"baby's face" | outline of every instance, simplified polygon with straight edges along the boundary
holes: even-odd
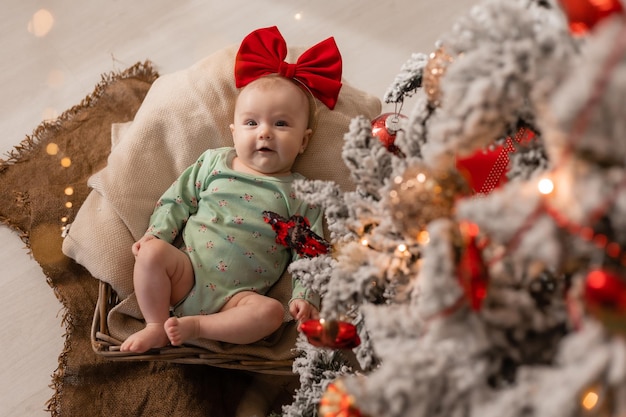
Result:
[[[290,80],[274,76],[260,78],[247,86],[242,90],[237,100],[234,117],[234,123],[230,126],[237,155],[237,163],[234,168],[258,175],[272,175],[277,176],[289,174],[297,155],[303,152],[307,145],[312,132],[308,127],[309,103],[305,93]]]

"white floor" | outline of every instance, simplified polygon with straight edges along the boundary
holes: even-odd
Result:
[[[0,20],[0,159],[44,119],[55,117],[90,93],[102,73],[126,68],[138,61],[152,60],[162,74],[182,69],[221,47],[238,43],[250,30],[276,24],[290,45],[311,45],[329,36],[335,37],[344,58],[344,78],[355,86],[381,97],[412,52],[431,52],[440,34],[448,30],[457,16],[466,12],[478,0],[376,0],[358,1],[336,0],[258,0],[254,1],[180,0],[107,0],[78,1],[66,0],[4,0]],[[49,386],[63,343],[61,320],[61,308],[37,263],[29,257],[17,235],[0,225],[0,298],[4,319],[0,321],[0,416],[46,416],[45,403],[53,393]],[[408,103],[404,112],[411,110]]]

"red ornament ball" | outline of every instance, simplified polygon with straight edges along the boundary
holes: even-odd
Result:
[[[319,347],[325,347],[333,349],[351,349],[357,347],[361,342],[356,328],[353,324],[341,321],[320,319],[318,320],[312,319],[304,322],[299,326],[299,330],[303,332],[307,337],[308,342],[313,345]]]
[[[580,35],[584,34],[593,28],[597,23],[610,16],[617,13],[623,14],[624,10],[620,0],[558,0],[561,6],[568,19],[570,30],[573,34]]]
[[[383,113],[372,120],[371,124],[373,136],[379,139],[379,140],[387,150],[400,157],[404,156],[400,150],[395,144],[397,133],[402,127],[401,119],[406,119],[407,117],[398,113]]]
[[[626,334],[626,278],[619,275],[611,269],[597,268],[591,270],[587,275],[584,288],[584,299],[587,310],[590,314],[599,320],[610,330]]]

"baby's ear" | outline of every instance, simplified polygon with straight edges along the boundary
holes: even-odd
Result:
[[[305,130],[301,146],[300,153],[299,151],[300,154],[304,153],[305,150],[308,145],[308,144],[313,132],[311,128]]]
[[[234,124],[231,123],[229,126],[231,133],[232,135],[234,132]]]

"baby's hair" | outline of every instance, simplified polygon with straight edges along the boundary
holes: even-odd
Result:
[[[309,88],[303,83],[296,79],[289,79],[301,88],[305,94],[307,98],[309,105],[309,118],[307,127],[311,129],[313,133],[316,131],[319,113],[320,111],[317,102]]]
[[[291,82],[297,86],[304,94],[308,102],[309,111],[308,122],[307,128],[311,129],[314,134],[315,130],[316,130],[319,112],[319,108],[316,100],[306,85],[296,79],[284,77],[278,74],[270,74],[262,77],[257,80],[273,81],[281,79]]]

